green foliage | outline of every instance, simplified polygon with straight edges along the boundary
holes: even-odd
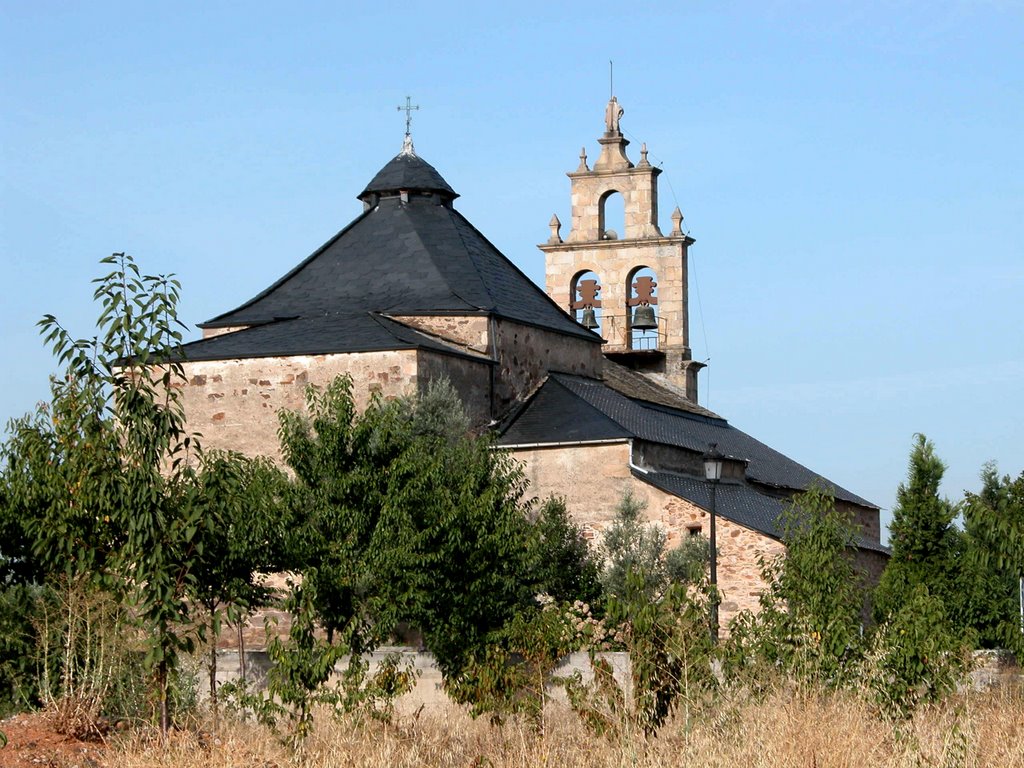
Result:
[[[169,726],[168,691],[178,654],[192,651],[199,630],[193,618],[201,574],[221,579],[225,572],[203,567],[206,548],[222,541],[226,516],[244,506],[255,521],[262,506],[236,479],[243,469],[228,469],[238,459],[204,457],[195,438],[187,432],[180,394],[183,372],[179,362],[182,325],[176,315],[180,286],[172,277],[143,275],[130,255],[115,254],[101,262],[113,270],[97,280],[93,299],[101,306],[95,337],[76,339],[49,314],[39,324],[63,371],[51,380],[51,401],[32,415],[11,423],[9,440],[3,445],[0,526],[10,536],[0,553],[0,564],[9,579],[38,583],[59,578],[84,589],[98,589],[131,607],[130,618],[143,628],[143,660],[155,683],[163,731]]]
[[[38,687],[36,678],[35,659],[36,635],[33,623],[40,590],[23,584],[10,584],[0,590],[0,720],[14,712],[30,707],[38,701]]]
[[[393,654],[384,658],[373,675],[368,674],[369,664],[349,643],[328,641],[320,635],[316,620],[316,599],[312,587],[292,581],[283,607],[290,613],[291,621],[287,639],[283,639],[275,632],[268,630],[268,655],[273,664],[268,674],[268,689],[262,693],[251,692],[242,684],[224,686],[229,703],[237,712],[254,712],[260,721],[275,726],[280,716],[286,716],[291,724],[290,743],[296,747],[307,737],[312,726],[314,708],[325,707],[339,714],[366,713],[378,719],[389,720],[393,713],[393,701],[413,688],[415,676],[410,666],[401,664],[398,656]],[[316,576],[311,569],[306,576]],[[342,660],[346,662],[339,672]]]
[[[327,629],[329,640],[340,635],[357,656],[366,653],[388,637],[401,620],[419,627],[447,679],[454,680],[532,599],[532,544],[536,539],[527,518],[529,506],[523,499],[526,486],[521,469],[488,441],[462,432],[466,422],[457,395],[448,383],[433,384],[420,399],[375,400],[359,415],[352,400],[351,381],[342,377],[322,391],[311,389],[307,396],[308,415],[282,413],[280,434],[284,456],[296,475],[285,499],[289,517],[286,552],[292,568],[304,573],[304,585],[313,590],[317,620]]]
[[[600,566],[597,555],[585,539],[581,528],[570,519],[563,499],[549,498],[537,511],[532,528],[535,537],[532,546],[534,563],[532,571],[536,592],[551,596],[556,602],[567,603],[575,601],[596,605],[600,602],[602,594],[600,578]]]
[[[980,492],[966,494],[964,513],[966,545],[963,589],[967,592],[969,609],[968,622],[977,630],[982,647],[1003,647],[1014,651],[1018,658],[1024,658],[1024,630],[1021,626],[1019,600],[1020,579],[1024,576],[1024,472],[1015,479],[1008,475],[1000,477],[995,464],[987,464],[982,471],[982,488]]]
[[[552,681],[552,674],[562,657],[579,647],[578,641],[564,606],[545,596],[540,610],[530,609],[521,611],[499,631],[493,634],[490,642],[471,656],[458,675],[448,685],[448,690],[456,700],[469,703],[474,716],[489,712],[496,723],[512,713],[524,713],[538,728],[541,724],[543,709],[548,697],[546,688]]]
[[[780,674],[833,686],[844,685],[855,672],[855,664],[861,651],[860,618],[863,596],[851,558],[854,534],[849,520],[836,511],[833,496],[819,489],[813,488],[794,497],[783,518],[785,554],[771,562],[762,564],[762,577],[768,586],[761,596],[759,612],[743,611],[730,622],[728,641],[723,648],[723,668],[728,678],[761,686]]]
[[[923,435],[917,434],[910,456],[907,482],[899,485],[890,531],[892,556],[875,593],[874,599],[876,620],[881,623],[902,606],[921,584],[927,588],[929,593],[943,601],[951,618],[961,627],[965,623],[962,618],[963,602],[959,582],[964,543],[962,534],[953,524],[957,507],[939,495],[939,488],[946,466],[937,456],[933,444]]]
[[[926,586],[918,585],[903,605],[874,634],[865,664],[865,677],[870,691],[883,716],[892,719],[908,718],[920,703],[937,700],[954,691],[968,669],[969,650],[949,620],[940,599],[929,594]]]
[[[590,683],[584,683],[579,672],[564,682],[571,705],[585,724],[597,734],[617,738],[632,732],[654,733],[677,708],[682,707],[687,723],[701,709],[717,686],[713,670],[714,645],[709,629],[710,596],[706,581],[693,588],[673,583],[655,600],[649,599],[644,576],[631,571],[627,574],[625,595],[610,597],[605,622],[618,628],[610,635],[604,631],[588,632],[585,621],[576,625],[589,640],[588,649],[594,676]],[[607,647],[608,638],[614,638],[615,644],[628,652],[631,668],[632,696],[628,695],[615,680],[609,662],[598,654]]]
[[[626,582],[630,573],[638,580],[642,591],[649,601],[656,600],[671,583],[692,584],[702,579],[710,556],[709,541],[703,536],[692,537],[683,541],[676,549],[665,552],[667,536],[663,529],[646,523],[641,519],[647,503],[633,497],[631,491],[626,491],[616,510],[616,518],[604,533],[601,549],[606,565],[600,579],[607,597],[625,596],[628,589]]]
[[[286,713],[292,722],[296,741],[305,738],[312,724],[313,708],[317,703],[330,704],[336,700],[335,693],[324,687],[334,671],[335,666],[345,653],[345,648],[317,638],[314,611],[315,595],[311,586],[290,584],[290,593],[284,605],[292,617],[287,642],[274,633],[269,636],[268,655],[273,664],[268,675],[267,711]]]

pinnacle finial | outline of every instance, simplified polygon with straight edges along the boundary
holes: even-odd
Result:
[[[586,149],[584,146],[581,150],[579,158],[580,158],[580,163],[577,169],[577,173],[582,172],[586,172],[590,170],[587,164],[587,156]]]
[[[563,241],[560,235],[561,222],[557,216],[558,215],[554,213],[549,223],[550,230],[551,230],[548,242],[550,244],[562,243]]]
[[[404,137],[402,149],[399,155],[410,156],[415,156],[415,152],[411,135],[407,133]]]
[[[677,236],[681,236],[683,233],[681,228],[683,219],[684,218],[678,206],[676,206],[671,216],[673,224],[673,229],[670,235]]]
[[[638,167],[649,167],[650,165],[648,158],[648,151],[647,146],[645,141],[641,146],[641,159]]]

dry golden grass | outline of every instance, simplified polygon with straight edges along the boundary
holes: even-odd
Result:
[[[434,713],[400,717],[393,724],[338,722],[325,715],[299,753],[292,753],[266,728],[236,722],[222,726],[217,737],[178,733],[166,747],[137,738],[107,751],[105,763],[112,768],[217,768],[289,766],[308,768],[348,766],[533,768],[539,766],[586,768],[686,766],[690,768],[750,766],[760,768],[1024,768],[1024,689],[965,694],[921,711],[897,731],[877,719],[868,706],[854,696],[783,690],[761,701],[720,701],[687,728],[681,717],[664,726],[658,738],[646,740],[638,735],[614,743],[589,735],[572,712],[554,704],[546,716],[542,735],[517,722],[494,728],[485,719],[474,721],[454,705]]]

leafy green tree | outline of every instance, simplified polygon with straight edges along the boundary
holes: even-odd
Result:
[[[280,430],[284,457],[296,475],[287,500],[290,518],[289,556],[296,569],[312,574],[317,616],[329,633],[356,655],[364,654],[388,637],[400,620],[419,626],[446,677],[454,678],[532,597],[531,536],[523,473],[504,453],[493,450],[489,439],[467,435],[462,407],[450,384],[434,384],[420,399],[373,400],[362,414],[356,412],[349,380],[341,377],[322,391],[308,391],[307,414],[283,413]]]
[[[968,669],[969,646],[948,618],[942,600],[929,594],[926,586],[919,584],[913,588],[905,602],[873,633],[864,666],[867,687],[882,715],[889,719],[902,719],[910,716],[920,703],[937,700],[955,691]]]
[[[203,519],[215,521],[215,525],[202,528],[205,537],[196,545],[200,552],[192,570],[195,578],[194,598],[204,609],[209,650],[210,699],[216,714],[218,700],[216,683],[217,671],[216,645],[224,621],[235,623],[242,621],[246,612],[268,604],[271,596],[269,589],[261,583],[261,574],[283,571],[287,566],[280,544],[285,534],[285,517],[281,514],[280,501],[286,482],[284,474],[266,458],[250,459],[235,453],[211,452],[204,455],[203,462],[188,489],[188,503],[198,510]]]
[[[939,488],[946,466],[935,453],[934,445],[924,435],[918,434],[911,452],[907,481],[899,486],[890,530],[891,558],[882,576],[874,597],[875,619],[881,623],[908,600],[919,584],[925,586],[931,595],[943,601],[948,614],[957,626],[964,626],[962,596],[958,586],[964,545],[963,536],[953,523],[958,510],[954,504],[939,495]]]
[[[0,559],[2,566],[28,580],[54,579],[59,574],[72,589],[84,587],[103,590],[131,607],[131,615],[142,628],[146,668],[152,672],[162,732],[169,728],[168,689],[179,652],[193,650],[198,631],[193,612],[205,546],[223,534],[223,502],[210,499],[212,465],[206,466],[195,436],[188,433],[180,394],[183,371],[179,362],[182,325],[176,317],[180,286],[171,276],[144,276],[130,256],[115,254],[101,262],[113,270],[97,280],[93,299],[101,305],[95,337],[76,339],[49,314],[39,324],[63,371],[51,382],[51,401],[35,414],[14,422],[4,450],[2,527],[15,533]],[[235,488],[219,487],[222,492],[233,495]]]
[[[563,499],[550,498],[540,506],[532,525],[535,536],[532,549],[535,563],[532,569],[532,577],[537,583],[537,591],[549,595],[557,602],[566,603],[577,601],[597,606],[601,599],[600,566],[596,552],[587,542],[580,527],[570,518]]]
[[[966,493],[964,509],[964,519],[967,544],[964,573],[964,588],[968,593],[969,621],[978,632],[981,645],[988,647],[1004,647],[1014,651],[1019,658],[1024,658],[1024,628],[1021,624],[1019,599],[1020,581],[1024,576],[1024,472],[1015,479],[1008,475],[1000,477],[996,465],[990,462],[982,471],[982,489],[978,494]]]
[[[636,498],[627,490],[617,508],[615,519],[605,532],[600,550],[607,564],[600,578],[607,596],[624,596],[627,591],[627,578],[630,573],[639,581],[632,590],[639,588],[652,602],[672,583],[694,583],[702,578],[710,556],[709,541],[703,536],[691,537],[672,550],[666,552],[667,533],[662,528],[646,523],[642,518],[646,503]]]
[[[743,611],[730,622],[730,637],[725,647],[725,669],[730,678],[749,679],[756,683],[780,673],[833,686],[843,685],[850,680],[861,651],[860,622],[863,594],[853,563],[854,530],[849,519],[836,510],[833,496],[821,489],[813,488],[794,497],[782,520],[786,550],[779,558],[763,564],[762,575],[768,588],[761,594],[759,612]]]

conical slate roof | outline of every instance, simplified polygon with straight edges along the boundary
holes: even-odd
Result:
[[[457,193],[452,189],[434,167],[410,151],[403,151],[389,162],[378,172],[359,196],[359,200],[373,194],[395,194],[401,191],[420,192],[437,192],[449,200],[459,197]]]
[[[290,318],[310,318],[340,313],[351,316],[371,311],[393,315],[466,314],[494,315],[600,343],[600,338],[575,322],[451,206],[456,193],[430,164],[410,152],[404,152],[382,167],[361,195],[368,206],[364,213],[278,281],[246,303],[201,325],[207,328],[259,325]]]

